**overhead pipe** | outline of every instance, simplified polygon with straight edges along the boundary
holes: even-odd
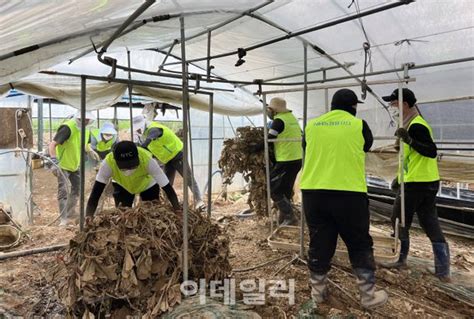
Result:
[[[391,3],[379,7],[355,14],[319,25],[296,32],[292,33],[270,40],[244,48],[242,49],[247,52],[269,45],[300,36],[304,34],[320,30],[356,19],[357,19],[387,10],[391,9],[414,2],[414,0],[400,0],[397,2]],[[238,52],[236,49],[235,51],[219,54],[210,57],[210,59],[215,59],[229,56],[237,54]],[[188,62],[191,63],[208,60],[208,56],[203,58],[198,58],[189,60]],[[320,54],[327,55],[324,51],[320,52]],[[167,65],[178,64],[174,62]]]

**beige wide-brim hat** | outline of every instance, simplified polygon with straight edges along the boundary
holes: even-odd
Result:
[[[286,101],[284,99],[277,97],[270,99],[270,103],[268,107],[272,109],[274,111],[278,113],[290,112],[292,110],[287,109],[286,105]]]

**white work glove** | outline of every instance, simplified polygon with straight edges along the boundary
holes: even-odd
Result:
[[[85,149],[89,157],[94,160],[100,162],[101,160],[101,159],[97,152],[93,150],[90,146],[90,144],[88,144]]]

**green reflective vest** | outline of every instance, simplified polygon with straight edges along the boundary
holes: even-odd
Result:
[[[115,160],[113,156],[113,153],[109,153],[105,158],[106,163],[108,164],[112,171],[112,179],[130,193],[133,194],[138,194],[146,190],[150,184],[153,178],[148,172],[149,161],[152,160],[152,155],[146,150],[142,148],[138,147],[139,165],[131,175],[127,176],[119,169]]]
[[[301,129],[295,116],[290,112],[284,113],[277,113],[273,119],[281,119],[284,123],[284,131],[278,134],[276,143],[274,143],[275,157],[277,162],[283,162],[297,160],[302,159],[302,141],[295,141],[279,142],[278,140],[285,139],[301,139],[302,135]]]
[[[334,190],[360,192],[367,192],[365,172],[365,153],[363,149],[365,141],[362,132],[363,124],[362,120],[355,117],[346,111],[340,110],[334,110],[310,121],[307,125],[305,130],[306,150],[303,171],[300,184],[300,188],[304,190]]]
[[[61,124],[67,126],[70,130],[71,134],[69,138],[62,144],[56,145],[56,153],[59,163],[60,168],[64,170],[74,172],[78,170],[80,166],[80,151],[81,139],[80,128],[77,127],[75,119],[71,119]],[[86,130],[86,137],[85,135],[86,144],[88,143],[90,134],[89,130]]]
[[[97,141],[96,146],[96,150],[99,152],[106,152],[110,151],[112,147],[116,140],[117,136],[114,136],[111,140],[107,141],[103,140],[101,136],[100,135],[100,130],[97,128],[91,131],[92,135],[96,140]]]
[[[404,174],[404,182],[427,182],[438,181],[440,178],[438,168],[437,159],[424,156],[420,154],[408,144],[403,143],[404,151],[404,160],[403,164]],[[409,123],[408,130],[412,124],[420,124],[426,127],[429,131],[431,138],[433,138],[432,130],[428,123],[424,120],[422,116],[418,115]],[[401,178],[399,168],[398,181],[400,182]]]
[[[166,164],[172,159],[183,149],[183,145],[182,141],[178,138],[174,132],[166,126],[153,121],[146,129],[144,133],[144,138],[146,139],[151,128],[159,128],[163,130],[163,134],[161,137],[151,141],[147,148],[161,163]]]

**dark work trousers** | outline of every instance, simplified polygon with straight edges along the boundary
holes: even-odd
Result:
[[[400,227],[400,231],[399,236],[400,240],[405,240],[409,239],[409,230],[411,226],[415,212],[417,214],[419,223],[422,228],[429,238],[431,242],[446,242],[445,238],[439,224],[436,208],[436,197],[439,187],[439,182],[432,182],[426,183],[414,182],[414,183],[405,183],[405,227]],[[391,218],[393,227],[395,227],[395,221],[398,216],[400,223],[401,219],[401,194],[399,189],[394,205]]]
[[[331,260],[334,255],[339,234],[347,247],[351,264],[353,268],[359,268],[375,270],[375,263],[373,255],[373,241],[369,234],[370,216],[368,206],[368,198],[366,193],[340,191],[320,190],[302,190],[303,206],[310,236],[310,242],[308,254],[308,266],[311,271],[319,275],[327,274],[331,267]]]
[[[179,152],[173,159],[166,163],[164,167],[164,171],[169,180],[171,186],[173,185],[175,176],[177,171],[183,177],[183,166],[184,168],[183,159],[183,152]],[[202,200],[202,197],[197,183],[191,173],[191,168],[190,170],[189,164],[187,169],[190,174],[188,180],[188,186],[191,190],[193,194],[195,202],[198,202]]]
[[[73,172],[61,169],[61,172],[57,171],[58,187],[58,192],[57,196],[59,204],[59,210],[62,215],[60,215],[64,218],[70,217],[74,213],[74,209],[78,201],[80,190],[80,170]],[[66,177],[70,183],[70,193],[68,197],[68,183]]]
[[[297,175],[303,165],[300,159],[295,161],[283,162],[277,162],[272,168],[270,175],[270,179],[271,197],[273,201],[277,202],[281,200],[285,197],[290,201],[293,196],[293,189],[294,185]]]
[[[131,194],[123,187],[116,183],[112,183],[114,190],[113,195],[116,208],[120,206],[125,207],[132,207],[135,198],[135,194]],[[157,183],[148,189],[140,193],[140,198],[141,196],[142,201],[148,201],[159,200],[160,188]]]

